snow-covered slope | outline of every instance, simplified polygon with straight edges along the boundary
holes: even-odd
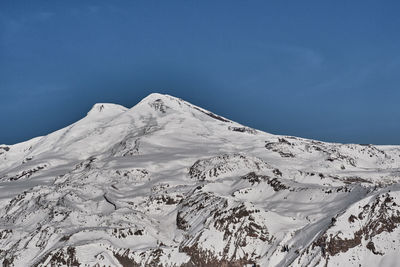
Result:
[[[254,266],[396,266],[400,259],[400,147],[327,143],[295,137],[272,135],[241,125],[184,101],[167,95],[152,94],[130,109],[112,104],[96,104],[83,119],[59,131],[15,145],[0,145],[0,262],[5,266]]]

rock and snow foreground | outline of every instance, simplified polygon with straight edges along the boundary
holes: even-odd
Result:
[[[167,95],[152,94],[130,109],[111,104],[96,104],[86,117],[72,125],[48,135],[10,146],[0,144],[0,263],[6,266],[314,266],[396,266],[400,260],[400,147],[327,143],[295,137],[272,135],[246,127],[181,100]]]

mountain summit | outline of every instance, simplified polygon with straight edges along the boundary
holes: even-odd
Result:
[[[336,266],[395,266],[400,259],[400,147],[329,143],[288,136],[273,135],[244,126],[175,97],[159,94],[151,94],[130,109],[118,105],[103,103],[95,104],[85,117],[73,124],[48,135],[13,145],[0,145],[0,262],[5,266]]]

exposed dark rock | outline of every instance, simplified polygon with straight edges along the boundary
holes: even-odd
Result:
[[[180,249],[181,252],[184,252],[192,258],[180,267],[240,267],[248,265],[248,264],[255,265],[255,261],[247,258],[237,259],[238,260],[232,259],[219,259],[215,256],[209,251],[200,249],[197,245],[187,247],[186,246]]]
[[[49,257],[50,259],[48,263],[52,266],[71,266],[71,267],[75,266],[79,266],[81,265],[77,259],[76,256],[76,252],[74,247],[66,247],[68,248],[63,248],[58,250],[54,252],[51,252],[47,254],[43,257],[41,261],[34,265],[34,266],[38,266],[48,261]]]
[[[357,217],[353,215],[351,215],[348,219],[348,220],[350,223],[354,223],[355,221],[356,219],[357,221]]]
[[[4,257],[3,263],[3,267],[12,267],[14,266],[13,261],[14,263],[14,258],[12,257],[6,257],[5,259]]]
[[[205,192],[199,192],[191,196],[183,201],[177,216],[177,224],[179,229],[186,231],[197,225],[192,225],[188,222],[202,214],[203,221],[199,222],[196,218],[196,223],[201,223],[206,230],[211,227],[223,233],[223,239],[219,241],[225,243],[223,253],[217,255],[212,252],[201,247],[198,241],[203,232],[193,236],[188,236],[187,239],[180,248],[180,251],[187,253],[192,258],[185,266],[241,266],[244,264],[255,264],[256,256],[247,254],[237,253],[250,241],[256,241],[270,243],[273,239],[263,221],[259,221],[253,214],[259,212],[259,210],[246,207],[244,204],[237,203],[233,206],[229,207],[228,202],[224,199]],[[234,244],[233,248],[230,244]]]
[[[285,150],[284,147],[287,146],[292,146],[292,143],[283,138],[278,138],[278,142],[270,142],[265,144],[265,148],[274,152],[280,153],[279,154],[280,156],[286,158],[293,158],[296,156],[291,152],[287,151],[283,151]]]
[[[283,138],[278,138],[278,142],[281,143],[287,144],[288,145],[292,145],[292,143],[290,143],[290,142]]]
[[[367,205],[363,207],[363,211],[358,215],[358,219],[362,220],[365,218],[371,218],[365,222],[360,229],[354,232],[354,237],[350,239],[343,239],[339,237],[339,233],[333,236],[329,236],[325,233],[313,243],[313,248],[317,246],[321,248],[326,254],[333,256],[339,253],[344,252],[361,244],[361,239],[369,240],[373,237],[383,232],[391,232],[400,225],[400,212],[393,209],[392,199],[388,193],[377,197],[371,206]],[[354,222],[357,218],[352,214],[348,219],[350,223]],[[369,248],[372,252],[376,253],[374,245],[369,243]],[[323,256],[327,258],[327,255]]]
[[[89,157],[88,159],[83,161],[76,165],[74,170],[83,169],[89,169],[93,166],[92,165],[96,159],[96,157]]]
[[[178,211],[176,220],[177,228],[181,230],[187,230],[188,228],[188,223],[184,218],[184,214],[180,211]]]
[[[123,267],[138,267],[142,266],[140,264],[136,262],[132,259],[127,256],[127,253],[121,254],[119,254],[114,252],[114,256]]]
[[[0,146],[0,150],[3,150],[7,152],[10,150],[10,147],[6,146]]]
[[[47,164],[43,164],[43,165],[36,166],[35,168],[27,170],[25,170],[18,174],[9,178],[10,181],[13,181],[18,180],[22,178],[28,178],[30,177],[37,172],[46,168],[47,166]]]
[[[108,199],[106,195],[104,194],[103,196],[106,201],[107,202],[113,206],[114,208],[115,211],[117,208],[118,207],[114,204],[116,203],[114,203]]]
[[[273,173],[278,176],[282,176],[282,172],[278,169],[277,168],[273,170]]]
[[[163,103],[162,99],[158,99],[153,102],[148,104],[152,107],[157,111],[160,111],[162,113],[166,113],[166,111],[168,108],[169,107],[165,106],[164,101]]]
[[[228,120],[223,118],[223,117],[217,115],[211,112],[207,112],[200,109],[196,107],[192,106],[195,109],[209,116],[214,119],[224,122],[232,122]]]
[[[134,232],[134,235],[143,235],[143,230],[138,230]]]
[[[276,178],[272,178],[268,176],[264,175],[258,175],[254,172],[251,172],[242,177],[242,179],[249,181],[253,186],[255,183],[259,183],[264,182],[270,185],[275,190],[273,191],[278,191],[282,190],[289,189],[289,187],[283,184],[280,180]]]
[[[383,253],[376,251],[375,245],[374,245],[373,241],[370,241],[366,246],[366,248],[373,252],[375,255],[383,255]]]
[[[344,179],[340,179],[346,184],[359,183],[368,183],[370,184],[373,183],[360,177],[345,177]]]
[[[257,133],[257,131],[251,128],[247,127],[235,127],[229,126],[228,129],[232,131],[244,133],[255,134]]]
[[[243,154],[237,153],[232,154],[225,154],[210,158],[198,160],[189,168],[189,176],[202,181],[208,178],[220,176],[222,174],[237,171],[243,170],[244,168],[251,169],[257,171],[262,169],[266,169],[270,168],[268,164],[262,160],[258,158],[250,157]]]
[[[126,267],[130,267],[149,266],[149,267],[164,266],[163,263],[160,258],[163,254],[163,250],[159,248],[154,248],[156,249],[151,249],[147,251],[143,252],[139,254],[140,258],[140,259],[139,263],[130,257],[132,252],[128,249],[123,252],[121,251],[117,252],[113,252],[114,257],[115,257],[122,266]]]

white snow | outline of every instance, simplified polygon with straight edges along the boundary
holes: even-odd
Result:
[[[48,135],[13,145],[0,145],[0,263],[10,263],[16,266],[50,266],[60,259],[80,262],[92,266],[96,264],[119,266],[124,259],[145,266],[161,263],[167,266],[176,266],[200,259],[210,265],[224,262],[270,266],[341,266],[395,266],[400,260],[400,239],[397,218],[399,210],[400,147],[327,143],[295,137],[274,135],[251,129],[174,97],[160,94],[152,94],[130,109],[118,105],[103,103],[95,104],[85,117],[71,125]],[[384,195],[388,193],[395,205],[381,210],[386,217],[394,220],[394,228],[371,235],[363,235],[360,243],[332,254],[318,242],[325,235],[349,240],[355,237],[355,232],[379,220],[380,213],[372,212],[353,223],[349,222],[350,215],[358,216],[367,204],[384,202]],[[369,242],[374,242],[375,254]]]

